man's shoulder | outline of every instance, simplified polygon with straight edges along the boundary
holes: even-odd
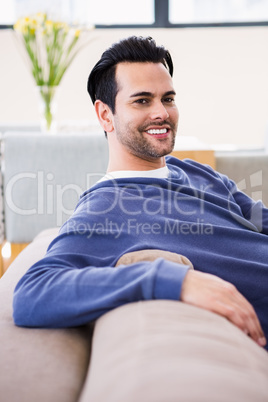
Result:
[[[165,159],[166,159],[166,163],[169,168],[173,167],[175,169],[181,169],[185,171],[190,170],[196,169],[212,173],[216,173],[216,171],[210,166],[206,164],[201,163],[189,158],[181,159],[178,158],[171,155],[167,155]]]
[[[226,186],[230,182],[228,177],[221,174],[212,168],[210,165],[201,163],[191,159],[185,159],[181,160],[173,156],[166,156],[166,162],[167,166],[170,172],[170,177],[176,178],[178,177],[182,178],[183,177],[188,180],[195,182],[195,183],[204,181],[214,183],[219,182],[223,182]]]

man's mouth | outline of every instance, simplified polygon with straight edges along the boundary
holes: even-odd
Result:
[[[146,133],[153,137],[157,139],[165,139],[169,137],[170,133],[170,129],[166,127],[167,128],[154,128],[147,130],[146,129]]]
[[[147,130],[147,133],[153,135],[162,134],[166,134],[168,131],[168,129],[164,128],[160,129],[153,129]]]

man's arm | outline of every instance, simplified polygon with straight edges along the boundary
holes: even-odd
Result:
[[[39,327],[66,327],[82,325],[96,319],[106,312],[127,303],[141,300],[162,299],[179,300],[212,311],[225,317],[249,335],[263,347],[266,342],[259,321],[252,307],[234,286],[216,276],[192,270],[192,265],[188,259],[182,256],[160,250],[146,250],[128,254],[120,259],[118,267],[84,267],[80,269],[71,265],[71,260],[77,263],[87,257],[72,254],[72,258],[65,253],[65,262],[60,258],[60,254],[56,257],[46,257],[31,267],[16,286],[13,303],[15,324],[20,326]]]
[[[105,313],[127,303],[143,300],[163,299],[178,300],[180,295],[181,287],[184,277],[190,266],[176,263],[159,258],[152,262],[139,262],[117,268],[113,266],[100,266],[86,265],[87,261],[92,260],[90,256],[72,251],[72,241],[70,237],[70,243],[65,245],[63,254],[58,252],[52,256],[48,254],[45,258],[33,265],[21,279],[15,289],[13,303],[13,317],[16,325],[30,327],[38,327],[57,328],[83,325],[98,318]]]
[[[213,312],[226,318],[231,322],[242,330],[261,346],[266,346],[266,340],[258,318],[252,306],[233,285],[213,275],[190,269],[186,274],[181,288],[180,301],[197,306]],[[129,253],[121,257],[119,263],[126,264],[142,261],[152,261],[156,258],[159,257],[179,263],[184,263],[193,268],[191,262],[183,256],[165,251],[161,250],[143,250]]]

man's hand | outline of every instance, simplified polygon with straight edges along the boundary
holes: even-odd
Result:
[[[231,322],[242,330],[261,346],[266,346],[266,340],[257,316],[252,306],[236,288],[235,286],[213,275],[193,270],[189,270],[184,279],[181,292],[181,301],[206,309],[225,317]]]

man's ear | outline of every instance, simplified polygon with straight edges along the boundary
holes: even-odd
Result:
[[[96,114],[97,114],[98,119],[102,127],[105,132],[109,132],[113,131],[114,127],[113,124],[113,120],[112,116],[113,116],[112,112],[108,105],[104,103],[100,100],[96,100],[94,105]]]

